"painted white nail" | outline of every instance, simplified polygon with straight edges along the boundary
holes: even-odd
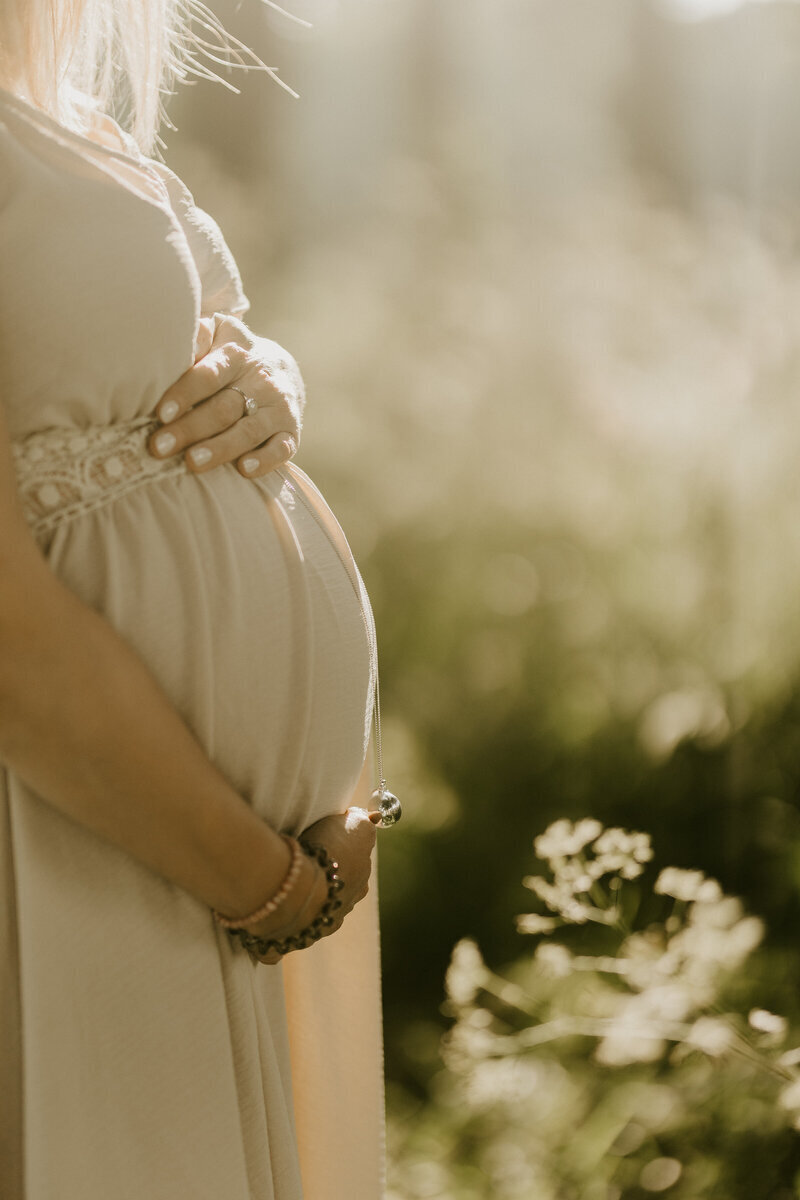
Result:
[[[179,410],[179,404],[173,400],[164,403],[159,410],[159,416],[163,423],[167,423],[174,419]]]
[[[160,454],[166,454],[173,450],[177,443],[176,437],[172,433],[164,432],[157,435],[154,441],[156,451]]]
[[[259,468],[260,463],[258,458],[251,457],[243,460],[242,465],[243,472],[250,474]]]
[[[194,465],[199,466],[208,462],[212,457],[212,451],[205,447],[195,447],[187,452]]]

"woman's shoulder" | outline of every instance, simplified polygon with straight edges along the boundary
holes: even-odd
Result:
[[[148,170],[158,175],[166,189],[171,207],[182,225],[203,283],[203,316],[220,310],[242,315],[251,307],[244,291],[238,265],[217,222],[203,209],[196,204],[193,194],[181,178],[163,162],[143,153],[134,139],[112,117],[96,108],[87,107],[86,117],[93,141],[134,158]]]
[[[240,272],[234,256],[216,220],[197,204],[192,193],[183,180],[164,163],[150,159],[149,164],[159,175],[166,187],[171,206],[182,225],[203,283],[202,315],[210,315],[214,312],[228,312],[240,316],[248,311],[250,304],[243,288]]]
[[[99,165],[115,158],[124,173],[145,181],[149,178],[151,189],[155,177],[172,211],[182,227],[202,283],[202,313],[207,316],[216,311],[243,315],[249,307],[236,261],[216,221],[195,203],[192,193],[180,177],[162,162],[145,154],[131,135],[122,128],[114,118],[97,107],[88,97],[76,97],[74,107],[79,116],[80,130],[63,126],[52,117],[17,97],[0,89],[0,204],[34,178],[31,171],[47,148],[58,147],[59,157],[66,153],[65,166],[74,165],[75,157]]]
[[[44,153],[49,148],[59,147],[70,156],[97,158],[100,150],[100,157],[120,158],[143,165],[146,160],[132,137],[108,114],[100,110],[91,98],[73,90],[71,94],[69,117],[62,120],[23,97],[0,88],[0,125],[7,150],[17,148],[23,152]]]

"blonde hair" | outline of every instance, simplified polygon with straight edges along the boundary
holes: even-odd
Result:
[[[85,132],[88,108],[115,114],[146,153],[153,150],[161,123],[165,120],[164,101],[177,84],[190,76],[212,79],[235,91],[239,90],[215,71],[214,65],[266,72],[291,94],[297,96],[252,50],[226,31],[216,16],[199,0],[0,0],[0,83],[72,129]],[[274,0],[260,0],[283,14]],[[285,12],[300,24],[309,24]]]

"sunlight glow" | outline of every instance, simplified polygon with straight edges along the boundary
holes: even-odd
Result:
[[[693,22],[728,15],[749,4],[760,3],[774,3],[776,0],[660,0],[661,7],[665,9],[669,15],[681,20]]]

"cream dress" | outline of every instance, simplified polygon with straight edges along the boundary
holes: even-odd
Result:
[[[0,94],[0,376],[24,511],[54,572],[89,605],[103,614],[141,656],[212,759],[256,811],[277,828],[293,833],[363,796],[374,668],[369,604],[340,528],[314,486],[293,466],[253,482],[228,465],[193,477],[178,460],[160,464],[143,449],[154,409],[163,392],[192,364],[199,318],[217,311],[241,314],[248,309],[236,266],[217,227],[168,169],[144,157],[109,118],[96,118],[88,137],[72,133],[8,93]],[[383,1100],[378,935],[374,886],[337,934],[273,967],[258,965],[214,923],[208,908],[52,808],[11,771],[0,771],[0,1196],[13,1200],[379,1200],[382,1187]]]

